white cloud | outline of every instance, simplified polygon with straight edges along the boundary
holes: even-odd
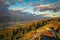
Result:
[[[35,7],[34,10],[40,9],[38,10],[41,11],[52,10],[55,12],[58,11],[60,11],[60,2],[56,2],[58,3],[50,4],[40,5]]]
[[[44,15],[44,17],[60,17],[60,12],[59,11],[57,12],[49,11],[45,11],[44,14],[48,14],[49,15]]]

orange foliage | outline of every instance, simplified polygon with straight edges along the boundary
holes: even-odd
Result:
[[[54,35],[52,33],[45,30],[42,34],[46,36],[48,36],[53,37]]]

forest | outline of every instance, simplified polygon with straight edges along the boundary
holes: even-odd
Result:
[[[51,19],[45,19],[45,20],[36,20],[37,21],[29,22],[30,23],[20,24],[18,25],[16,24],[14,25],[14,24],[11,26],[9,25],[9,28],[2,29],[0,30],[0,40],[29,40],[33,36],[33,34],[35,34],[36,32],[39,32],[42,33],[41,28],[43,30],[48,28],[53,25],[54,26],[54,29],[56,32],[58,39],[60,40],[60,18],[51,18]],[[36,39],[35,37],[34,39]],[[47,25],[48,25],[48,26]],[[40,31],[39,30],[40,30]],[[41,31],[41,32],[40,31]],[[38,36],[38,35],[37,35]],[[39,36],[40,37],[40,36]]]

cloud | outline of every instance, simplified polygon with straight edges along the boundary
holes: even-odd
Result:
[[[32,6],[37,6],[42,4],[42,2],[38,2],[38,0],[36,3],[30,2],[29,5]]]
[[[9,0],[9,1],[11,5],[15,5],[16,4],[15,0]]]
[[[28,8],[21,7],[16,9],[14,8],[15,9],[11,9],[14,13],[17,12],[22,12],[26,10]]]
[[[41,12],[43,13],[39,14],[45,17],[60,17],[60,11],[56,12],[50,11],[44,11],[46,12]]]
[[[43,11],[52,10],[55,12],[60,10],[60,2],[58,2],[54,4],[50,4],[42,5],[37,6],[33,9],[35,10],[39,9],[39,11]]]
[[[60,17],[60,14],[48,14],[50,15],[46,15],[43,17]]]
[[[23,0],[18,0],[18,2],[23,2]]]
[[[0,0],[0,15],[10,14],[9,13],[8,6],[5,1],[2,1]]]
[[[48,14],[41,14],[39,15],[46,16],[50,14]]]
[[[0,2],[4,3],[6,0],[0,0]]]
[[[34,3],[30,2],[30,4],[29,2],[30,6],[34,6]]]

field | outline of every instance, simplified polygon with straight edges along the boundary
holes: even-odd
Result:
[[[22,23],[16,22],[14,25],[14,23],[10,25],[7,25],[9,27],[4,28],[0,30],[0,40],[36,40],[34,39],[39,40],[40,40],[41,36],[40,36],[42,32],[46,31],[44,30],[49,30],[50,27],[53,26],[55,31],[58,38],[59,40],[60,38],[60,18],[52,18],[50,19],[40,20],[32,21],[34,22]],[[7,26],[4,24],[0,24],[0,26],[4,26],[2,27]]]

